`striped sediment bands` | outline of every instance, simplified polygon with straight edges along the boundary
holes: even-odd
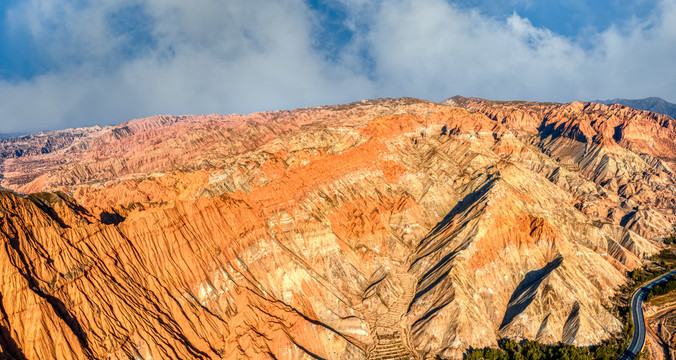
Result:
[[[381,99],[343,105],[236,116],[153,117],[117,126],[46,133],[0,143],[2,186],[18,192],[43,192],[23,197],[0,191],[0,283],[3,314],[0,323],[1,351],[26,359],[139,358],[377,358],[437,355],[457,359],[469,348],[495,346],[499,337],[521,337],[549,343],[597,344],[621,331],[623,324],[606,309],[617,288],[626,281],[625,273],[658,249],[654,240],[672,230],[674,197],[673,152],[673,120],[624,108],[589,104],[501,103],[455,98],[458,107],[412,99]]]

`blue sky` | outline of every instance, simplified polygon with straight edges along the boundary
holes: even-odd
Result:
[[[366,98],[410,96],[439,101],[457,94],[487,98],[561,101],[657,96],[676,101],[676,74],[673,67],[676,50],[676,0],[547,1],[543,0],[336,0],[332,1],[314,0],[199,0],[188,2],[177,0],[4,0],[0,5],[0,132],[29,131],[119,123],[134,118],[162,114],[243,113],[348,102]]]
[[[559,34],[575,38],[586,32],[597,32],[605,30],[615,24],[621,24],[636,18],[640,19],[645,18],[655,11],[658,4],[658,1],[604,0],[594,1],[572,0],[551,1],[541,0],[501,0],[482,0],[476,1],[463,0],[455,2],[460,6],[467,8],[477,8],[484,13],[490,16],[501,17],[509,17],[514,11],[521,16],[529,19],[534,26],[546,28]]]

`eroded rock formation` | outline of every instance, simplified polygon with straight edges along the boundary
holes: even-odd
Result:
[[[334,106],[247,115],[163,116],[136,120],[113,127],[81,129],[31,135],[0,142],[2,187],[26,196],[0,191],[0,238],[6,244],[0,251],[0,346],[4,355],[19,359],[144,358],[329,358],[334,359],[385,358],[398,355],[460,357],[468,347],[495,346],[498,336],[585,345],[597,343],[618,333],[623,325],[606,309],[616,289],[627,280],[625,274],[659,249],[659,239],[671,231],[675,220],[676,126],[672,118],[622,107],[593,104],[505,103],[457,97],[440,104],[413,99],[384,99]]]

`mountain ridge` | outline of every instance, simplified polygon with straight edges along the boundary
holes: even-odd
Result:
[[[158,116],[106,128],[71,130],[0,142],[2,185],[27,197],[0,192],[0,238],[8,245],[0,250],[4,316],[1,322],[12,340],[0,344],[4,349],[20,349],[23,357],[49,359],[153,357],[204,358],[379,358],[391,353],[460,358],[469,347],[496,346],[498,337],[591,346],[620,333],[623,325],[606,308],[616,289],[627,281],[626,272],[641,266],[648,256],[657,252],[676,221],[673,166],[676,160],[674,119],[624,107],[575,102],[571,104],[510,102],[455,97],[446,104],[408,98],[368,100],[349,104],[244,115]]]
[[[610,100],[595,100],[592,102],[600,103],[606,105],[618,104],[628,106],[640,110],[644,110],[667,115],[673,118],[676,118],[676,105],[658,97],[648,97],[641,99],[624,99],[618,98]]]

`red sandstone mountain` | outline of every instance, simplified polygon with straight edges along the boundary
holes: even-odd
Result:
[[[582,345],[594,344],[617,334],[623,326],[605,307],[631,270],[657,249],[676,221],[676,124],[672,118],[617,105],[498,102],[456,97],[439,104],[413,99],[384,99],[343,105],[238,116],[162,116],[131,121],[118,126],[49,132],[0,142],[0,170],[3,187],[26,196],[0,191],[0,237],[6,245],[0,250],[0,346],[3,357],[20,359],[305,358],[358,359],[402,355],[459,357],[468,347],[494,346],[498,337],[525,338]]]

